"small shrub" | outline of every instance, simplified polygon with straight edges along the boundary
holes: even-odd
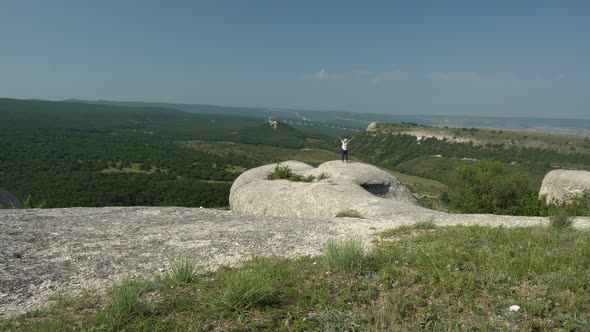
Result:
[[[270,278],[264,270],[256,268],[244,270],[229,271],[221,278],[224,286],[215,296],[212,301],[214,307],[224,313],[234,312],[235,311],[246,310],[254,306],[270,302],[274,296],[275,292],[273,288],[269,283]]]
[[[530,180],[524,173],[515,172],[511,170],[505,165],[499,162],[493,161],[481,160],[475,165],[465,165],[455,168],[456,183],[449,192],[450,205],[464,213],[489,213],[498,214],[519,215],[523,214],[523,199],[530,194],[529,186]]]
[[[274,171],[268,174],[267,177],[268,180],[287,179],[289,179],[295,175],[292,171],[288,166],[280,166],[278,163],[275,167]]]
[[[436,225],[432,219],[427,219],[429,220],[422,220],[415,223],[414,226],[415,229],[425,229],[423,230],[430,229],[434,229]]]
[[[187,257],[182,257],[174,260],[173,265],[172,263],[171,277],[175,282],[187,284],[192,282],[196,276],[196,262],[194,259]]]
[[[359,218],[363,219],[363,217],[360,213],[359,211],[352,209],[347,209],[349,210],[344,210],[337,213],[336,216],[336,217],[340,218],[344,217],[349,218]]]
[[[328,241],[325,250],[325,258],[327,263],[330,268],[335,268],[356,273],[361,273],[370,268],[373,264],[372,257],[366,253],[362,242],[357,240],[349,240],[342,242]]]
[[[563,228],[571,226],[573,221],[571,216],[567,209],[555,206],[553,206],[548,210],[550,222],[551,227],[558,228]]]
[[[283,179],[291,181],[300,182],[307,182],[320,181],[329,177],[327,173],[322,173],[317,177],[313,175],[303,176],[294,173],[288,166],[284,166],[276,165],[274,171],[268,174],[266,178],[269,180],[276,180]]]
[[[539,197],[534,193],[529,193],[521,198],[522,214],[526,216],[541,216],[547,214],[547,204],[545,203],[546,199],[545,196]]]

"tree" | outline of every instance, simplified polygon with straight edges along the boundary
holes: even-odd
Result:
[[[499,162],[482,160],[476,165],[465,165],[457,167],[455,171],[457,182],[449,193],[451,205],[463,212],[470,213],[486,213],[519,215],[524,213],[523,208],[523,203],[526,197],[531,194],[529,187],[529,180],[524,174],[511,171],[503,164]]]

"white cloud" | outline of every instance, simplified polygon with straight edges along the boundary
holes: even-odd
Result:
[[[325,68],[322,67],[319,71],[314,73],[314,78],[317,80],[322,80],[324,79],[326,75],[326,71]]]

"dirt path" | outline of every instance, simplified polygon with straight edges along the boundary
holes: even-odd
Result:
[[[413,214],[397,215],[388,220],[349,219],[310,219],[241,215],[219,210],[168,207],[108,207],[104,208],[85,208],[14,210],[0,210],[0,318],[13,316],[44,304],[51,295],[60,289],[74,295],[84,289],[103,291],[115,282],[129,274],[144,277],[166,272],[171,261],[179,255],[195,256],[203,269],[213,269],[222,265],[235,264],[254,255],[274,255],[288,257],[320,254],[326,240],[338,238],[356,238],[369,241],[383,230],[422,220],[431,220],[441,225],[482,223],[480,224],[513,226],[546,223],[543,218],[524,218],[483,215]],[[590,220],[579,218],[577,227],[589,227]]]

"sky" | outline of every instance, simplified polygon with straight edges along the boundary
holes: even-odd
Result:
[[[590,1],[477,1],[306,1],[257,1],[180,1],[84,0],[60,1],[0,0],[0,98],[61,100],[71,99],[168,102],[320,110],[338,110],[392,114],[413,114],[590,118]]]

